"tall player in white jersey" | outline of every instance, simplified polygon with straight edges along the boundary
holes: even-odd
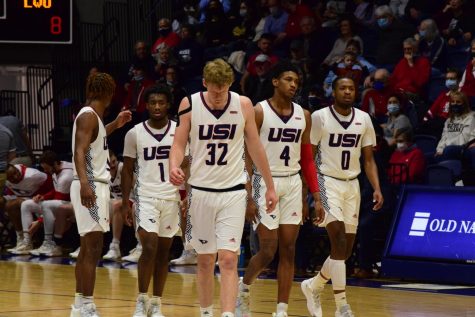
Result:
[[[251,313],[249,305],[250,295],[250,286],[255,280],[263,269],[272,261],[279,247],[278,282],[278,291],[276,317],[287,317],[287,309],[294,272],[295,245],[303,215],[302,211],[307,195],[302,193],[302,182],[299,173],[301,169],[316,202],[316,209],[319,218],[323,220],[323,212],[318,191],[317,175],[310,142],[311,117],[309,112],[291,101],[299,85],[299,77],[297,68],[288,62],[280,62],[271,70],[274,93],[270,99],[259,102],[255,107],[256,118],[256,124],[269,161],[270,167],[278,198],[276,209],[271,213],[266,213],[266,206],[262,194],[266,189],[261,176],[257,171],[252,177],[252,199],[248,200],[248,217],[255,218],[257,209],[257,217],[254,225],[259,237],[259,251],[250,261],[239,287],[239,292],[236,310],[241,317],[250,317]],[[248,172],[252,173],[249,167]]]
[[[312,114],[311,142],[317,147],[316,161],[319,174],[318,178],[322,203],[325,210],[325,218],[323,222],[328,233],[331,245],[331,253],[324,263],[320,272],[316,277],[303,281],[301,287],[307,301],[308,310],[312,316],[322,317],[320,296],[325,284],[331,279],[337,308],[335,317],[349,317],[354,316],[347,302],[345,293],[346,283],[346,268],[345,261],[351,254],[357,230],[360,202],[360,192],[357,177],[361,173],[360,160],[361,154],[364,159],[364,170],[374,190],[373,196],[374,210],[379,210],[383,203],[378,177],[377,167],[373,157],[373,148],[376,144],[375,132],[369,114],[353,107],[355,100],[355,84],[351,78],[339,77],[332,83],[334,105],[318,110]]]
[[[132,225],[132,214],[128,198],[132,188],[134,168],[137,177],[135,185],[135,214],[137,230],[142,246],[142,253],[138,262],[138,286],[139,290],[134,317],[163,317],[161,310],[161,298],[165,284],[168,271],[168,256],[173,236],[178,232],[180,215],[180,197],[178,187],[169,182],[169,155],[175,133],[176,123],[168,119],[168,113],[172,100],[172,95],[166,86],[151,86],[144,91],[144,98],[149,115],[149,119],[136,125],[126,134],[124,148],[124,163],[122,175],[122,209],[128,225]],[[153,277],[153,298],[149,301],[147,294],[152,275]]]
[[[98,316],[93,300],[93,295],[97,263],[101,255],[103,243],[103,233],[109,231],[109,204],[110,196],[109,183],[110,175],[108,165],[109,156],[106,136],[132,119],[130,111],[122,111],[115,120],[106,126],[102,122],[105,109],[109,106],[115,91],[115,83],[112,77],[105,73],[96,73],[89,75],[86,85],[87,104],[79,111],[74,123],[72,142],[74,175],[70,193],[80,237],[81,246],[76,266],[76,289],[75,302],[72,306],[71,316]]]
[[[230,317],[234,316],[238,284],[237,267],[237,256],[243,230],[246,206],[246,194],[245,187],[246,179],[244,147],[246,145],[253,160],[267,187],[265,195],[268,213],[274,210],[277,199],[267,159],[256,128],[253,107],[249,99],[228,90],[234,79],[232,68],[224,61],[217,59],[206,64],[203,73],[203,85],[207,88],[206,92],[198,93],[191,96],[191,102],[185,97],[179,106],[179,123],[170,155],[170,180],[176,185],[181,185],[186,177],[180,167],[185,155],[186,144],[190,139],[190,177],[188,181],[190,186],[188,219],[186,237],[198,254],[198,268],[197,279],[201,316],[213,316],[214,270],[217,253],[221,276],[221,316]]]

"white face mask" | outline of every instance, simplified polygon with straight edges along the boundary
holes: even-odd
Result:
[[[401,151],[405,151],[408,147],[407,143],[403,142],[398,142],[396,143],[397,149],[397,150]]]

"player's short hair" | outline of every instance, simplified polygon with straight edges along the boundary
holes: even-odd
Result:
[[[101,72],[97,72],[92,74],[88,76],[86,84],[86,98],[89,100],[101,100],[106,98],[110,98],[114,95],[116,86],[115,82],[112,76],[106,73]]]
[[[339,76],[333,80],[332,85],[332,89],[334,92],[337,88],[340,81],[346,79],[351,80],[354,84],[354,80],[352,78],[344,76]]]
[[[234,75],[233,71],[231,67],[227,62],[219,58],[212,61],[206,63],[203,72],[203,77],[206,83],[211,84],[215,84],[219,86],[227,85],[231,85],[234,80]]]
[[[299,76],[299,71],[297,67],[293,64],[289,62],[285,61],[281,61],[276,64],[271,70],[271,78],[274,79],[278,79],[284,72],[288,72],[290,71],[295,73]]]
[[[156,94],[161,94],[166,96],[167,100],[167,102],[171,104],[173,101],[173,97],[171,92],[169,88],[166,86],[162,84],[159,84],[148,87],[143,94],[143,100],[147,103],[149,102],[150,98],[151,95]]]
[[[55,151],[47,150],[45,151],[44,151],[39,160],[40,162],[40,164],[46,164],[49,166],[54,166],[55,163],[60,163],[60,161]]]

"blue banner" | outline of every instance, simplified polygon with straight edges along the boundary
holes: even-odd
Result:
[[[451,188],[438,189],[417,187],[406,190],[403,197],[396,222],[392,234],[387,256],[398,257],[418,258],[420,260],[444,260],[467,263],[475,263],[475,193],[471,190]]]

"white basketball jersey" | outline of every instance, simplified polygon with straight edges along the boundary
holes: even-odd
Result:
[[[122,197],[121,182],[121,174],[123,166],[123,162],[118,162],[116,175],[113,179],[111,175],[111,179],[109,183],[111,195],[111,198],[116,199],[121,199]]]
[[[373,126],[370,118],[367,113],[353,107],[351,114],[345,118],[337,113],[332,106],[315,111],[312,115],[312,121],[311,140],[312,144],[317,145],[316,162],[319,173],[332,177],[342,179],[352,179],[358,176],[361,171],[360,164],[361,148],[368,146],[376,146],[376,138]]]
[[[138,124],[133,128],[136,139],[136,162],[135,171],[136,175],[135,194],[136,197],[144,196],[166,200],[171,200],[180,201],[178,187],[171,184],[169,180],[169,155],[175,134],[176,122],[169,120],[168,125],[163,134],[158,134],[159,131],[150,127],[146,121]],[[129,153],[130,149],[123,153]]]
[[[207,105],[202,92],[191,96],[192,103],[191,118],[190,143],[190,177],[188,183],[193,186],[216,189],[227,189],[246,182],[244,147],[244,133],[245,121],[241,107],[240,98],[238,94],[231,92],[228,93],[228,102],[223,111],[217,111],[213,110]]]
[[[301,155],[301,145],[302,135],[306,126],[304,111],[300,105],[292,103],[292,112],[289,118],[285,118],[279,115],[268,101],[259,102],[263,110],[263,121],[260,130],[260,140],[264,147],[268,159],[271,172],[273,176],[283,176],[298,173],[301,167],[299,163]]]
[[[62,161],[61,164],[61,169],[59,173],[53,173],[52,177],[54,186],[56,192],[65,194],[69,194],[70,193],[70,189],[73,178],[73,164],[70,162]]]
[[[76,126],[77,119],[85,112],[91,112],[96,115],[98,122],[98,133],[96,139],[90,144],[85,156],[86,164],[86,173],[88,180],[93,180],[105,183],[108,183],[110,179],[109,164],[109,153],[107,143],[107,135],[105,127],[101,119],[91,107],[86,106],[81,109],[76,118],[73,127],[72,147],[73,157],[73,163],[74,161]],[[74,163],[74,178],[77,179],[77,171]]]

